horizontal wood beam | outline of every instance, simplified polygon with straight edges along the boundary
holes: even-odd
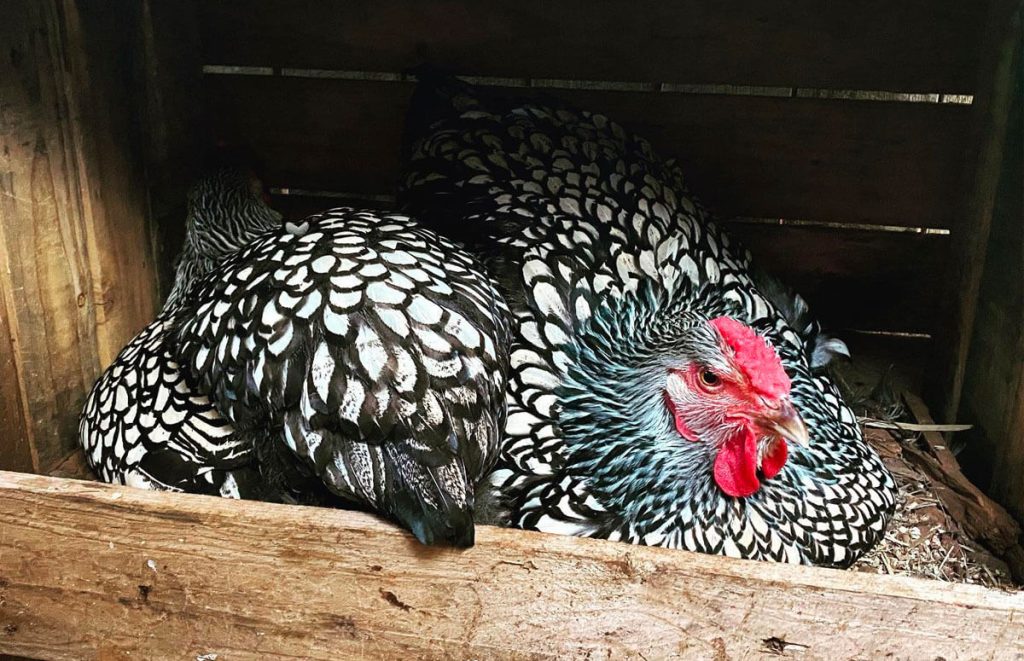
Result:
[[[669,550],[484,527],[478,531],[476,546],[468,550],[424,549],[403,532],[371,516],[351,512],[138,491],[110,485],[0,472],[0,653],[51,658],[169,656],[348,658],[358,655],[389,658],[662,657],[679,654],[707,658],[744,658],[767,653],[801,652],[805,658],[955,657],[1004,658],[1024,653],[1020,621],[1024,614],[1024,595],[919,580],[719,558]]]
[[[973,88],[978,44],[982,34],[986,3],[867,0],[855,3],[822,3],[815,0],[732,0],[728,2],[664,2],[660,0],[609,2],[522,0],[517,2],[362,0],[329,3],[315,0],[251,0],[243,4],[224,0],[198,2],[206,63],[378,71],[396,71],[425,61],[475,75],[685,83],[718,83],[970,93]]]

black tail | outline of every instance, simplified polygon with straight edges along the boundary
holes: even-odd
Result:
[[[383,507],[405,526],[425,545],[450,545],[458,547],[471,547],[474,543],[473,488],[466,478],[459,459],[453,457],[449,461],[460,464],[458,472],[461,479],[446,481],[437,467],[428,465],[401,443],[390,443],[386,445],[387,501]]]

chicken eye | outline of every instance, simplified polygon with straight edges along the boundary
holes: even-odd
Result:
[[[699,377],[702,385],[710,389],[715,389],[721,385],[721,380],[715,373],[707,369],[703,369],[700,373]]]

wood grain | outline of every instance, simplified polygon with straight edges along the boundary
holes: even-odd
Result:
[[[969,106],[680,94],[544,90],[579,106],[602,111],[650,139],[664,156],[679,156],[696,192],[723,215],[805,219],[913,226],[947,227],[956,226],[956,203],[962,175],[961,158],[968,128]],[[381,194],[392,191],[398,176],[398,155],[402,129],[412,85],[403,83],[276,77],[208,75],[205,79],[209,117],[214,133],[226,141],[251,146],[268,166],[267,179],[275,186]],[[514,89],[513,94],[538,94],[538,90]]]
[[[151,246],[146,221],[147,204],[142,167],[137,154],[131,83],[136,13],[95,0],[31,2],[22,0],[6,4],[0,34],[0,97],[3,103],[0,166],[0,308],[5,321],[0,343],[4,418],[17,426],[5,432],[0,444],[0,465],[25,468],[24,440],[28,441],[33,470],[44,471],[63,459],[75,445],[78,411],[94,378],[131,336],[154,316],[155,284]]]
[[[966,155],[968,177],[957,207],[963,218],[962,240],[951,262],[947,302],[941,325],[943,332],[939,339],[939,351],[931,380],[933,385],[928,394],[942,419],[952,419],[959,414],[967,365],[978,305],[980,287],[985,267],[993,214],[1003,168],[1003,155],[1007,140],[1008,121],[1020,73],[1014,66],[1021,52],[1023,16],[1020,0],[993,0],[987,19],[986,35],[980,60],[979,89],[973,109],[970,148]]]
[[[100,366],[107,366],[130,338],[154,318],[158,307],[156,270],[148,212],[148,200],[140,136],[146,131],[138,111],[137,85],[141,14],[139,5],[122,6],[99,0],[65,0],[63,8],[73,83],[77,138],[84,164],[81,193],[90,268],[93,272],[91,300],[95,307]]]
[[[359,513],[137,491],[121,487],[0,472],[0,559],[0,652],[58,659],[129,654],[146,658],[214,654],[233,659],[288,655],[305,658],[373,657],[404,658],[651,658],[678,655],[705,658],[747,658],[781,649],[804,658],[1009,658],[1024,652],[1018,619],[1024,614],[1024,597],[968,586],[736,560],[616,543],[481,527],[475,548],[463,551],[423,548],[398,529]]]
[[[0,440],[0,454],[4,468],[12,471],[34,472],[37,465],[37,460],[33,453],[29,426],[25,418],[23,393],[19,377],[17,361],[17,346],[12,335],[7,316],[7,308],[0,297],[0,385],[0,429],[5,430]],[[0,288],[1,294],[4,288]]]
[[[1006,144],[992,216],[984,270],[980,280],[974,327],[964,373],[964,390],[960,414],[977,423],[976,433],[972,434],[966,452],[974,464],[987,464],[991,477],[991,493],[1024,521],[1024,482],[1020,479],[1024,470],[1024,127],[1024,86],[1021,82],[1024,69],[1018,54],[1015,101],[1009,117]]]
[[[177,0],[143,0],[141,14],[141,63],[144,92],[140,106],[144,111],[146,129],[142,139],[146,169],[146,179],[161,301],[165,298],[173,284],[173,261],[184,239],[188,188],[200,171],[204,146],[211,140],[198,129],[202,126],[201,58],[194,3]]]
[[[425,3],[406,0],[364,0],[330,3],[307,0],[258,0],[242,4],[225,0],[198,2],[206,63],[378,71],[398,71],[423,62],[450,67],[461,73],[492,76],[716,84],[803,86],[851,89],[970,93],[974,86],[976,58],[986,3],[938,3],[916,0],[823,4],[809,0],[698,2],[607,2],[526,0],[518,2],[455,0]]]

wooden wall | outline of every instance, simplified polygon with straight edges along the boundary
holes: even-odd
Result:
[[[990,234],[987,244],[969,352],[965,365],[964,393],[960,415],[978,425],[969,438],[966,454],[971,466],[982,480],[990,480],[990,492],[1020,519],[1024,520],[1024,386],[1024,72],[1021,49],[1018,44],[1014,62],[1011,91],[1012,106],[1007,118],[1007,133],[1000,160],[994,172],[995,183]]]
[[[424,61],[524,93],[542,91],[606,113],[651,138],[663,153],[680,157],[696,191],[724,217],[743,217],[731,230],[767,265],[795,284],[834,328],[928,334],[934,331],[951,246],[963,228],[958,210],[972,109],[957,96],[974,94],[986,3],[871,2],[823,7],[807,0],[706,2],[467,2],[418,3],[399,0],[344,2],[257,0],[244,6],[216,0],[198,4],[203,60],[208,67],[204,82],[211,130],[226,141],[248,144],[264,158],[271,187],[386,197],[396,183],[402,118],[413,85],[400,73]],[[302,212],[338,203],[334,198],[284,204]]]
[[[86,392],[99,372],[142,325],[152,319],[156,309],[156,282],[151,238],[145,219],[148,205],[137,138],[140,128],[131,96],[134,3],[13,0],[5,3],[0,28],[0,129],[0,376],[0,429],[0,466],[29,470],[47,470],[74,448],[78,413]]]
[[[191,5],[170,0],[9,0],[3,4],[0,30],[0,368],[0,468],[47,472],[75,450],[78,415],[91,384],[131,337],[154,318],[167,287],[169,268],[184,216],[185,188],[198,162],[202,136],[193,130],[202,109],[198,91],[201,69]]]

